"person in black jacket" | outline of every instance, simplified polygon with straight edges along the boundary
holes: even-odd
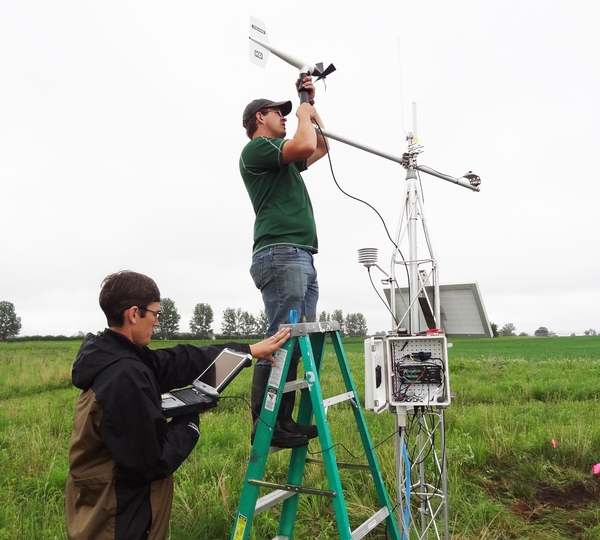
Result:
[[[162,415],[161,393],[190,384],[225,347],[251,354],[255,358],[268,358],[274,363],[272,355],[289,337],[289,329],[283,329],[270,338],[252,345],[236,343],[199,347],[184,345],[154,350],[148,349],[154,327],[159,325],[160,305],[160,292],[155,282],[147,276],[131,271],[122,271],[107,277],[101,286],[100,305],[107,318],[108,328],[99,335],[87,334],[75,360],[72,372],[72,383],[82,390],[77,402],[71,441],[65,504],[67,533],[69,540],[163,540],[167,534],[173,495],[173,474],[194,449],[200,434],[198,414],[177,417],[169,421]]]

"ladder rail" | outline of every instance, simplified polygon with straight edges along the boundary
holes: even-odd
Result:
[[[336,517],[340,515],[347,520],[347,513],[344,495],[338,474],[333,473],[333,469],[337,470],[333,443],[328,425],[327,417],[323,405],[323,397],[319,381],[320,372],[324,355],[325,335],[308,334],[297,338],[299,343],[305,371],[304,375],[308,384],[307,393],[304,397],[303,410],[299,410],[298,421],[302,422],[314,415],[321,446],[322,456],[329,481],[329,489],[337,494],[332,499]],[[292,536],[295,523],[299,497],[287,499],[283,504],[278,534]],[[288,478],[298,481],[303,477],[307,451],[306,446],[292,450],[292,460],[299,458],[298,464],[290,469]],[[316,352],[312,345],[313,341],[317,345]]]
[[[285,352],[285,357],[277,367],[280,372],[279,384],[276,391],[272,385],[273,368],[268,384],[259,419],[256,426],[254,442],[251,448],[249,462],[242,489],[231,540],[246,540],[249,535],[256,510],[256,504],[259,499],[260,487],[250,480],[262,480],[267,460],[270,450],[270,445],[280,406],[282,392],[289,368],[289,361],[293,348],[293,340],[289,340],[282,348]],[[274,392],[275,399],[269,399],[270,394],[272,397]],[[298,493],[293,496],[298,498]]]
[[[290,339],[293,343],[288,345],[291,353],[297,340],[303,360],[305,349],[310,356],[317,379],[319,378],[325,351],[325,334],[315,334],[307,333],[304,338],[300,337]],[[300,425],[311,425],[315,408],[310,391],[310,382],[307,377],[306,361],[303,361],[305,371],[303,380],[305,384],[301,391],[297,420]],[[299,494],[285,500],[282,505],[279,529],[279,535],[292,537],[299,503]],[[292,450],[287,479],[288,484],[297,485],[301,484],[304,475],[308,449],[307,447],[300,447]],[[317,430],[319,424],[317,420]],[[308,339],[308,347],[306,342]]]
[[[349,369],[349,365],[344,351],[339,333],[331,337],[332,341],[345,382],[347,388],[351,389],[355,395],[357,406],[352,408],[360,434],[363,446],[375,485],[379,502],[382,507],[392,508],[391,504],[375,454],[373,450],[373,444],[369,433],[366,426],[366,419],[359,401],[358,394],[354,385]],[[391,527],[393,537],[399,538],[397,526],[394,514],[391,511],[388,520],[388,525],[393,524]]]

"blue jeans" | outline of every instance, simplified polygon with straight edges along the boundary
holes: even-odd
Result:
[[[297,310],[299,320],[305,315],[307,322],[315,322],[318,297],[319,293],[318,288],[317,273],[313,263],[313,255],[309,252],[299,248],[287,246],[275,246],[261,251],[253,256],[250,273],[256,286],[261,292],[265,308],[265,314],[269,323],[265,338],[276,333],[280,324],[286,324],[290,322],[290,310]],[[292,362],[298,363],[299,354],[293,354]],[[259,359],[257,363],[268,363],[267,359]]]

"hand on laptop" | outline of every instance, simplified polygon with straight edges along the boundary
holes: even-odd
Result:
[[[251,353],[254,358],[263,358],[268,360],[273,365],[275,365],[275,360],[272,355],[289,337],[291,332],[290,328],[281,328],[276,334],[262,341],[252,345],[250,345],[250,349]]]

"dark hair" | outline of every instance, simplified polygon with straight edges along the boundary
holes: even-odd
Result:
[[[142,274],[127,270],[123,270],[106,277],[102,283],[102,287],[99,298],[100,307],[107,317],[108,327],[122,327],[124,323],[124,312],[133,306],[137,306],[142,310],[154,302],[160,302],[160,292],[154,280]],[[142,317],[146,315],[144,311]]]
[[[257,129],[256,113],[260,112],[261,114],[266,115],[268,112],[268,108],[264,108],[259,110],[247,121],[243,127],[245,127],[248,138],[252,139],[254,134]]]

